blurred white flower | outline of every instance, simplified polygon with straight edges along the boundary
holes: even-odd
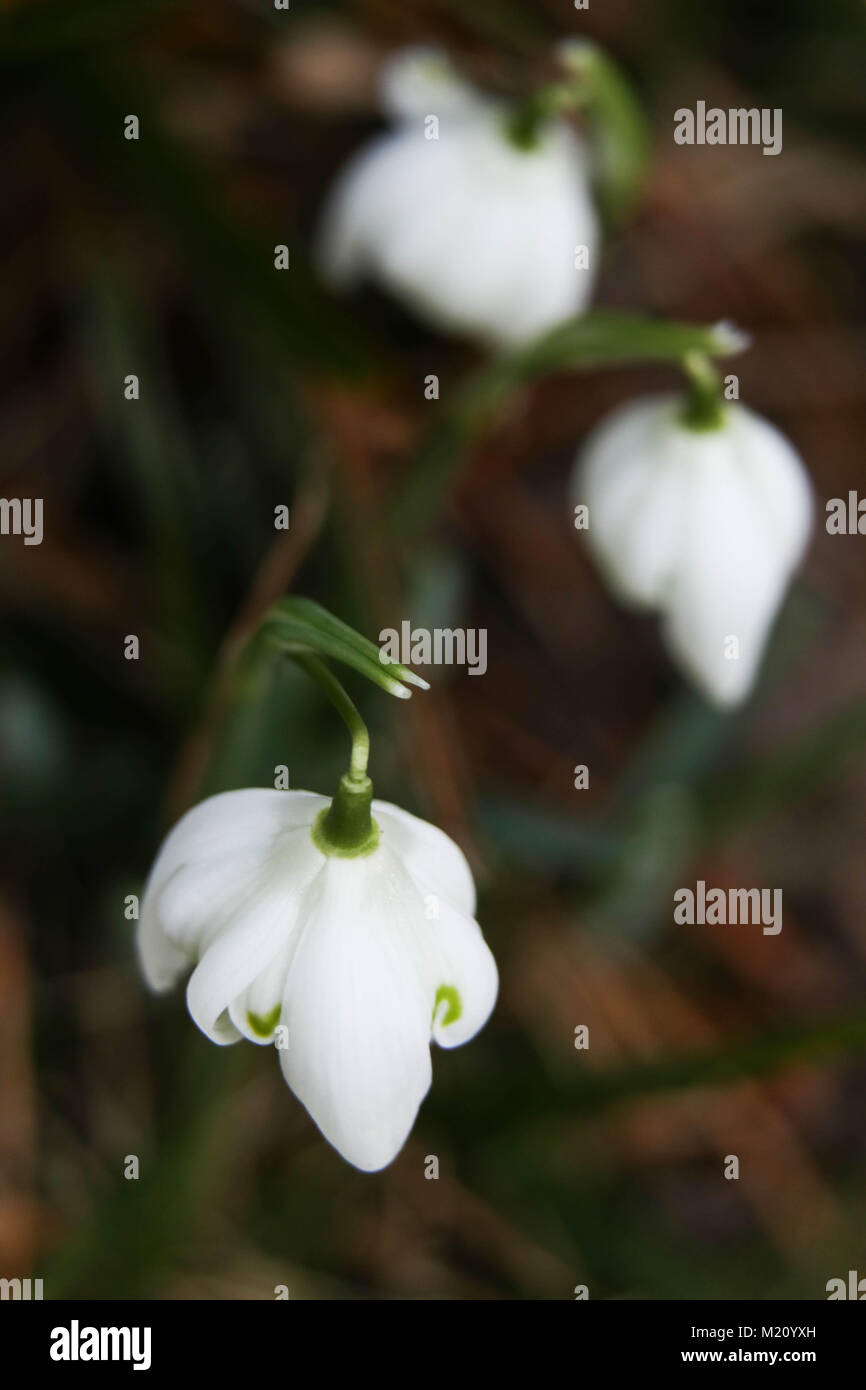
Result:
[[[649,397],[626,404],[601,423],[588,439],[576,463],[572,499],[589,507],[587,542],[614,590],[627,602],[660,611],[668,651],[690,679],[710,698],[725,706],[743,700],[752,686],[766,640],[792,572],[803,555],[811,529],[812,499],[806,470],[791,444],[773,425],[740,404],[724,404],[719,427],[693,428],[684,423],[681,397]]]
[[[460,81],[437,50],[412,48],[386,63],[382,79],[383,102],[396,127],[361,150],[339,179],[325,212],[320,248],[322,274],[335,286],[346,287],[369,274],[439,328],[475,336],[495,346],[515,345],[532,338],[584,309],[591,294],[599,237],[598,222],[590,195],[584,144],[563,120],[542,121],[533,142],[523,147],[509,136],[509,111]]]
[[[430,1040],[449,1048],[467,1041],[484,1025],[494,1005],[498,984],[495,962],[474,919],[475,887],[463,853],[443,832],[395,806],[373,800],[376,834],[372,850],[351,856],[323,852],[316,843],[317,825],[330,799],[310,792],[249,789],[213,796],[187,813],[166,838],[145,887],[138,933],[139,956],[146,979],[157,991],[170,988],[192,961],[196,964],[187,986],[187,1004],[194,1021],[212,1041],[226,1045],[243,1037],[262,1044],[276,1042],[285,1079],[331,1144],[353,1165],[369,1172],[387,1166],[401,1149],[432,1079]]]

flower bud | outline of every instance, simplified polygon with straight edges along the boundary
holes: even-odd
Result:
[[[589,506],[586,541],[613,589],[626,603],[660,612],[664,639],[673,659],[702,692],[718,704],[735,705],[751,690],[766,641],[792,573],[802,557],[811,530],[812,502],[807,472],[792,445],[773,425],[740,404],[723,404],[716,428],[692,428],[684,418],[681,398],[646,397],[619,408],[595,429],[577,459],[573,482],[574,500]]]
[[[334,286],[347,287],[369,275],[438,328],[471,336],[498,347],[515,345],[531,339],[585,308],[591,293],[599,238],[582,141],[562,119],[544,119],[526,142],[509,133],[509,111],[455,78],[442,56],[428,50],[409,50],[387,64],[382,82],[384,102],[395,123],[392,129],[359,152],[339,179],[324,216],[320,247],[322,273]]]

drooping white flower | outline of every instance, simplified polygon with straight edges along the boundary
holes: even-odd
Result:
[[[588,506],[587,542],[615,591],[624,601],[660,612],[665,640],[673,659],[705,694],[722,705],[734,705],[746,696],[753,683],[764,646],[792,572],[803,555],[811,529],[812,501],[806,468],[791,444],[774,426],[739,403],[723,405],[719,427],[696,429],[685,424],[680,397],[643,397],[616,410],[595,429],[578,458],[573,481],[573,501]]]
[[[169,989],[191,962],[196,964],[187,986],[187,1004],[194,1021],[213,1042],[276,1042],[285,1079],[331,1144],[354,1166],[372,1172],[390,1163],[405,1142],[432,1078],[430,1040],[451,1048],[468,1040],[484,1025],[494,1005],[498,984],[495,962],[474,919],[475,890],[464,854],[442,831],[391,804],[373,800],[374,845],[368,852],[346,857],[318,848],[316,827],[330,799],[310,792],[249,789],[213,796],[188,812],[165,840],[146,884],[138,932],[139,955],[146,979],[157,990]]]
[[[584,309],[591,293],[599,237],[597,217],[591,201],[584,144],[565,122],[556,118],[542,123],[532,144],[524,148],[509,137],[507,110],[460,81],[437,50],[412,48],[386,63],[382,79],[383,103],[394,120],[393,129],[360,151],[339,179],[324,216],[320,252],[322,272],[331,283],[346,288],[365,276],[373,277],[437,327],[476,337],[497,346],[523,343]],[[432,115],[438,119],[438,131],[426,123]]]

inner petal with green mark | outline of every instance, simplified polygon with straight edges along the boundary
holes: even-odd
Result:
[[[260,1037],[269,1037],[274,1030],[279,1020],[281,1011],[281,1003],[277,1003],[271,1011],[264,1015],[259,1015],[248,1010],[247,1015],[247,1021],[250,1029]]]
[[[446,1001],[447,1007],[439,1023],[443,1026],[456,1022],[462,1015],[462,1003],[458,990],[454,986],[442,984],[437,990],[434,1006],[433,1015],[435,1020],[441,1002]]]

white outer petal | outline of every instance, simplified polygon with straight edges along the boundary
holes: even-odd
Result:
[[[232,909],[230,921],[210,940],[190,978],[187,989],[187,1006],[196,1025],[215,1043],[235,1042],[241,1034],[253,1041],[269,1041],[258,1037],[248,1024],[246,1010],[265,1014],[281,1001],[291,958],[303,920],[304,895],[312,881],[323,870],[325,859],[312,842],[307,824],[289,832],[281,843],[280,856],[268,865],[256,890],[238,907]]]
[[[155,990],[169,990],[189,963],[198,958],[206,942],[227,924],[235,907],[252,891],[278,836],[293,826],[311,822],[326,799],[313,793],[254,788],[228,792],[207,799],[187,812],[167,836],[153,865],[143,893],[136,945],[145,979]]]
[[[640,398],[613,411],[590,434],[579,457],[572,486],[573,501],[589,506],[589,526],[585,534],[591,552],[618,596],[638,606],[655,607],[661,603],[675,573],[680,539],[683,533],[686,501],[677,451],[670,448],[676,410],[681,403],[676,396]]]
[[[808,543],[813,523],[814,509],[812,489],[808,473],[801,458],[785,435],[767,420],[743,405],[732,415],[733,445],[739,453],[764,507],[767,527],[778,548],[780,563],[787,564],[792,570],[800,562]]]
[[[692,485],[677,581],[667,608],[664,627],[669,647],[709,697],[726,706],[744,699],[754,681],[768,635],[781,603],[792,569],[804,551],[811,523],[811,497],[804,469],[792,446],[766,422],[741,407],[731,412],[725,432],[698,437],[707,442],[692,462]],[[725,643],[735,636],[739,645],[739,659],[726,659]]]
[[[429,1046],[431,1014],[430,988],[420,968],[415,941],[421,900],[395,855],[381,846],[373,855],[355,859],[330,858],[308,896],[308,912],[288,974],[282,1019],[288,1028],[288,1047],[279,1051],[286,1080],[329,1142],[351,1163],[365,1171],[376,1171],[391,1162],[404,1144],[432,1078]]]
[[[498,991],[498,971],[493,956],[476,921],[458,910],[444,899],[439,903],[439,918],[425,922],[426,946],[431,958],[434,1002],[441,986],[456,990],[459,1000],[459,1014],[449,1022],[444,1021],[452,1011],[452,1000],[447,994],[435,1007],[432,1031],[434,1040],[441,1046],[449,1048],[461,1045],[474,1036],[486,1023],[494,1007]]]
[[[395,849],[418,888],[424,902],[424,917],[419,933],[434,1002],[440,987],[457,989],[460,1003],[460,1016],[447,1024],[443,1022],[450,1010],[444,1000],[435,1009],[432,1030],[433,1039],[443,1047],[455,1047],[469,1040],[483,1027],[494,1007],[498,991],[498,974],[495,961],[475,918],[475,889],[469,865],[459,847],[440,829],[391,804],[374,801],[374,813],[382,831],[382,843]]]
[[[421,885],[423,892],[444,896],[463,914],[470,917],[474,915],[476,902],[475,887],[470,867],[462,851],[450,837],[437,827],[393,804],[375,800],[372,807],[372,814],[379,825],[382,845],[393,849],[402,860],[411,876]]]

